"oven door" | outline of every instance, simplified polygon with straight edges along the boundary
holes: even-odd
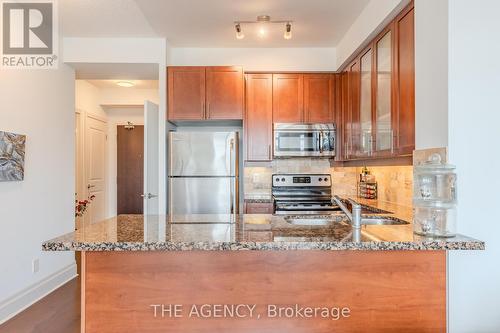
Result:
[[[335,156],[335,127],[330,124],[274,124],[274,157],[330,157]]]
[[[324,214],[329,213],[334,211],[338,211],[341,209],[337,206],[328,201],[304,201],[300,202],[294,201],[275,201],[275,214],[280,215],[295,215]]]

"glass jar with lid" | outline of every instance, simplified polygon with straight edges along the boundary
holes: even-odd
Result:
[[[432,154],[427,161],[420,165],[414,167],[414,192],[413,196],[414,214],[413,224],[415,233],[423,236],[440,237],[451,237],[455,236],[456,230],[456,215],[457,193],[456,186],[457,180],[457,176],[455,172],[455,166],[443,163],[439,154]]]
[[[427,202],[438,201],[448,203],[456,203],[457,197],[456,186],[457,176],[455,172],[455,166],[448,164],[441,163],[441,158],[439,154],[433,154],[426,162],[421,165],[414,167],[414,202]]]

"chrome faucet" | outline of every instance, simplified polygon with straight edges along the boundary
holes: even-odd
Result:
[[[341,209],[348,218],[350,221],[353,229],[361,229],[361,205],[351,199],[347,199],[350,203],[352,208],[352,212],[346,207],[340,198],[336,195],[332,198]]]

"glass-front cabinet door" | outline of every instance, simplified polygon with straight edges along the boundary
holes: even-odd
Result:
[[[393,75],[392,56],[392,31],[388,30],[382,34],[381,37],[377,39],[374,46],[375,50],[375,73],[376,77],[375,116],[375,149],[377,155],[388,155],[394,153],[394,141],[395,135],[393,125],[393,116],[392,111],[393,107],[392,92],[392,79]]]
[[[373,150],[372,143],[372,49],[370,48],[360,57],[360,76],[361,80],[360,91],[360,116],[359,133],[357,133],[359,142],[359,148],[358,157],[371,156]]]

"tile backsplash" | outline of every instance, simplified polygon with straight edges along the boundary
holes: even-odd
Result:
[[[332,178],[332,189],[333,193],[342,196],[356,197],[357,193],[357,184],[362,167],[330,167],[328,160],[300,158],[298,159],[286,159],[274,160],[271,167],[244,167],[244,194],[246,199],[266,199],[271,197],[272,174],[279,173],[319,173],[330,174]],[[410,206],[412,202],[413,180],[413,166],[382,166],[380,167],[368,167],[370,173],[374,175],[378,184],[378,200],[385,201]]]
[[[412,206],[413,186],[413,166],[384,166],[382,167],[369,167],[368,169],[372,175],[374,175],[378,185],[378,200],[394,203],[407,206]],[[361,173],[362,168],[357,168],[357,174]]]

